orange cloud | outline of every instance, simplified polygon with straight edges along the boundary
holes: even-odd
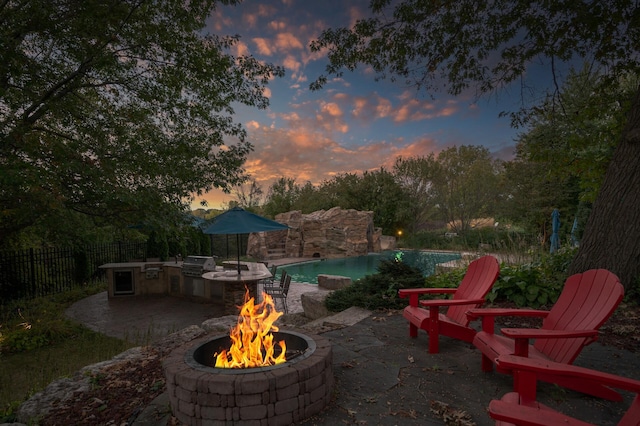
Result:
[[[341,133],[345,133],[349,131],[349,127],[344,120],[344,115],[342,110],[338,104],[333,102],[323,102],[320,103],[320,108],[316,115],[316,120],[319,126],[329,132],[333,131],[337,131]]]
[[[301,63],[297,60],[295,56],[291,55],[287,55],[284,60],[283,64],[286,68],[295,72],[299,71],[301,67]]]
[[[275,20],[269,22],[268,27],[269,29],[277,31],[282,31],[286,29],[286,23],[282,21],[275,21]]]
[[[252,120],[246,124],[250,139],[254,145],[254,150],[249,156],[244,168],[258,183],[265,193],[276,180],[282,177],[294,178],[301,185],[308,181],[315,185],[344,173],[361,173],[366,170],[376,170],[383,166],[388,169],[392,168],[396,158],[400,156],[406,157],[427,155],[431,152],[440,151],[434,139],[424,137],[408,142],[401,138],[388,141],[376,141],[360,146],[348,146],[333,139],[323,132],[315,131],[303,120],[290,118],[295,127],[275,129]],[[233,194],[225,194],[221,191],[215,190],[206,194],[203,198],[207,200],[210,208],[224,208],[224,204],[235,199]],[[199,206],[194,202],[194,208]]]
[[[248,56],[249,54],[249,49],[245,42],[239,41],[234,47],[234,55],[237,56]]]
[[[303,49],[304,47],[303,45],[295,35],[289,32],[281,33],[277,34],[276,38],[274,43],[278,50],[282,52],[288,52],[293,49]]]
[[[267,56],[272,56],[274,52],[273,51],[270,46],[270,41],[264,38],[253,38],[252,40],[256,45],[259,54]]]

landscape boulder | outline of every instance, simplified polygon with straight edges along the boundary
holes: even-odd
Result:
[[[325,305],[325,298],[333,291],[318,289],[318,291],[310,292],[301,294],[301,302],[304,312],[305,317],[313,320],[329,316],[330,314]]]
[[[314,258],[333,258],[357,256],[381,251],[382,229],[374,227],[372,211],[360,211],[352,209],[343,209],[337,207],[327,210],[322,210],[307,214],[303,214],[299,211],[292,211],[280,214],[275,217],[276,221],[289,226],[288,231],[256,233],[250,235],[246,254],[261,259],[274,259],[278,253],[280,257],[297,258],[301,257]],[[388,248],[391,243],[388,238],[383,241]]]
[[[339,275],[318,274],[317,279],[319,288],[329,290],[335,290],[347,287],[347,286],[351,285],[352,281],[350,277],[338,276]]]

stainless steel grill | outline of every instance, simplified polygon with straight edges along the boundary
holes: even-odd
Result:
[[[183,276],[194,277],[200,277],[206,272],[215,270],[216,265],[215,262],[214,257],[202,256],[187,256],[184,260],[182,270]]]

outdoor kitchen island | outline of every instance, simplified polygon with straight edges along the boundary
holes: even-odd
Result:
[[[238,271],[238,263],[234,261],[222,261],[222,266],[216,265],[214,258],[205,256],[188,256],[182,261],[156,262],[137,262],[109,263],[99,267],[106,270],[109,298],[162,295],[188,298],[196,302],[216,304],[221,306],[225,314],[238,314],[238,306],[244,305],[244,296],[247,288],[251,297],[257,298],[258,281],[272,277],[267,267],[262,263],[240,262],[240,271]]]
[[[243,305],[245,293],[248,288],[249,296],[258,300],[258,282],[264,279],[271,278],[272,275],[264,263],[241,262],[239,271],[236,262],[225,262],[224,268],[204,273],[202,277],[205,281],[205,292],[208,292],[209,300],[214,303],[218,302],[223,305],[225,314],[237,314],[239,306]]]

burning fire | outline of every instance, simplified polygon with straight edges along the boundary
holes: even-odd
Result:
[[[245,303],[241,306],[237,325],[231,329],[230,334],[232,344],[229,350],[224,349],[219,353],[215,353],[216,360],[215,367],[224,368],[250,368],[274,365],[286,362],[285,354],[286,346],[284,340],[277,342],[281,350],[279,355],[275,356],[275,348],[272,331],[276,332],[280,329],[272,324],[284,313],[277,311],[272,297],[263,292],[263,302],[255,305],[253,297],[249,298],[249,293],[247,289],[244,299]]]

